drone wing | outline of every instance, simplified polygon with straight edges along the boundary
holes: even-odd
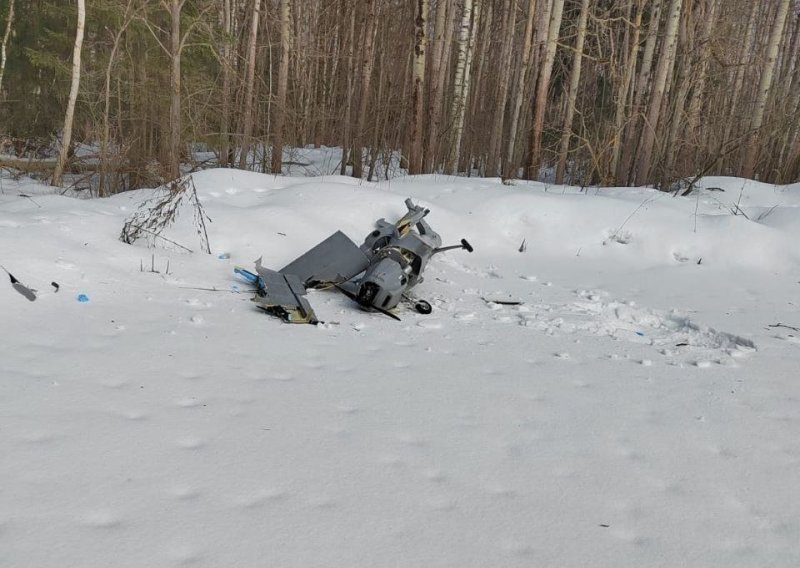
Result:
[[[338,231],[278,271],[271,270],[263,267],[260,258],[256,263],[257,276],[250,274],[251,280],[259,287],[254,300],[260,308],[290,323],[318,323],[317,316],[305,296],[307,287],[344,283],[365,270],[369,264],[369,257],[341,231]],[[242,274],[248,271],[239,270]]]
[[[296,276],[289,274],[284,274],[262,267],[259,259],[256,264],[256,269],[258,276],[258,291],[253,299],[259,307],[267,312],[280,317],[290,323],[319,323],[316,314],[308,301],[305,297],[306,289],[302,282]]]
[[[349,280],[366,269],[369,264],[369,258],[358,246],[341,231],[338,231],[278,271],[282,274],[295,276],[306,286],[316,286],[322,284],[337,284]]]

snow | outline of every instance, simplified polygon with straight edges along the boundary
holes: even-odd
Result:
[[[643,188],[585,190],[534,183],[442,176],[400,177],[374,184],[337,176],[294,178],[218,169],[193,174],[209,223],[210,256],[203,253],[188,209],[164,235],[193,253],[160,239],[155,248],[118,241],[122,224],[153,191],[141,190],[99,200],[73,199],[27,180],[2,179],[0,190],[0,263],[40,295],[30,303],[7,284],[0,289],[0,565],[49,567],[274,566],[796,566],[800,561],[800,493],[796,489],[800,450],[800,331],[800,251],[800,186],[777,187],[732,178],[705,178],[700,192],[683,199]],[[431,316],[401,310],[401,322],[358,310],[350,300],[332,291],[311,291],[308,296],[323,325],[291,326],[258,312],[233,266],[282,266],[339,228],[359,244],[378,218],[399,218],[408,196],[430,208],[429,222],[448,245],[466,236],[476,252],[451,251],[433,259],[415,293],[433,304]]]

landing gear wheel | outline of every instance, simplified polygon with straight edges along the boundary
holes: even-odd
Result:
[[[429,315],[432,311],[432,307],[430,303],[423,300],[419,300],[415,303],[414,307],[417,312],[424,315]]]

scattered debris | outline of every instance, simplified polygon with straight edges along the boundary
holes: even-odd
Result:
[[[7,270],[4,266],[0,265],[0,266],[6,273],[9,277],[13,288],[27,299],[30,301],[35,301],[37,298],[36,294],[36,290],[32,289],[28,287],[23,284]]]
[[[87,303],[90,301],[88,295],[83,293],[81,293],[76,298],[78,302],[83,303]]]
[[[526,238],[525,240],[524,238],[517,251],[521,253],[526,252],[527,248]]]
[[[482,299],[486,302],[491,304],[506,305],[521,305],[524,303],[523,300],[509,296],[493,296],[483,296]]]

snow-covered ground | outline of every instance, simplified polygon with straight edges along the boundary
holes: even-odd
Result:
[[[208,215],[212,255],[202,254],[189,210],[164,236],[196,252],[190,253],[162,239],[154,249],[117,240],[124,221],[153,191],[138,191],[100,200],[73,200],[26,181],[0,180],[0,263],[40,295],[31,303],[5,283],[0,288],[0,565],[11,567],[406,567],[657,566],[792,567],[800,565],[800,331],[800,223],[800,187],[776,187],[730,178],[705,178],[701,194],[681,199],[646,189],[578,189],[530,183],[434,176],[404,177],[376,184],[340,177],[290,178],[214,169],[193,176]],[[428,221],[448,245],[466,236],[476,252],[451,251],[434,258],[415,293],[435,305],[431,316],[401,310],[401,322],[363,311],[334,291],[311,291],[309,297],[324,325],[294,327],[258,312],[233,268],[263,256],[265,266],[280,267],[339,228],[359,244],[379,217],[396,220],[409,196],[432,209]],[[518,298],[518,307],[486,301]]]

